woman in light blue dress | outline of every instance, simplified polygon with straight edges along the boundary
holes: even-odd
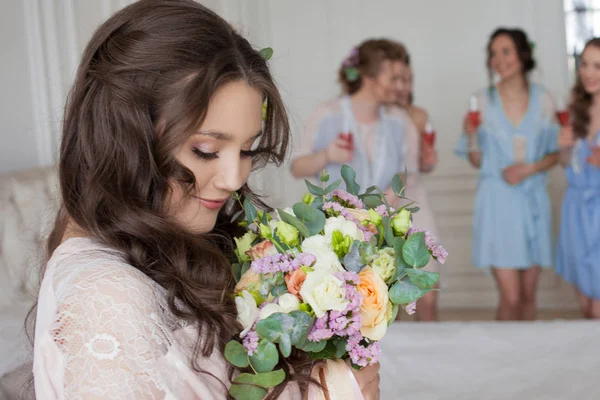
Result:
[[[467,116],[464,125],[465,132],[460,138],[455,149],[457,155],[468,160],[474,167],[480,169],[473,221],[472,263],[477,267],[491,269],[499,290],[500,298],[497,314],[498,320],[534,320],[536,310],[535,296],[541,268],[553,265],[551,210],[545,172],[558,162],[558,126],[554,121],[553,102],[548,92],[538,85],[528,80],[528,73],[536,66],[526,33],[518,29],[497,29],[488,42],[488,69],[501,77],[499,83],[476,94],[480,111],[480,125]]]
[[[561,130],[559,141],[561,152],[561,161],[564,165],[568,184],[563,200],[556,264],[556,272],[575,286],[582,311],[586,318],[600,319],[600,67],[600,39],[593,39],[587,43],[581,58],[578,80],[573,90],[571,109],[571,125],[566,126]]]

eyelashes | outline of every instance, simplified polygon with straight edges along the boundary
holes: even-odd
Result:
[[[218,152],[214,152],[210,153],[208,152],[204,152],[199,149],[194,147],[192,151],[198,158],[209,161],[219,158]],[[250,158],[254,157],[262,152],[258,150],[244,150],[240,151],[240,156],[243,158]]]

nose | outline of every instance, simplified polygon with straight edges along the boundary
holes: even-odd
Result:
[[[216,175],[214,179],[214,184],[217,189],[231,193],[240,189],[244,184],[248,175],[245,170],[242,160],[238,157],[231,157],[220,164]]]

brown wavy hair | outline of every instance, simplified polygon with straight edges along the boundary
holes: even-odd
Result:
[[[363,84],[363,76],[373,77],[377,76],[381,69],[381,65],[385,60],[398,61],[408,63],[408,54],[405,48],[402,44],[385,39],[370,39],[363,42],[355,48],[357,52],[357,56],[352,61],[351,66],[357,69],[359,73],[358,79],[351,81],[347,77],[345,72],[347,65],[342,64],[338,71],[338,79],[345,94],[351,95],[360,90]]]
[[[128,263],[141,271],[166,289],[170,312],[198,328],[191,368],[204,374],[197,360],[211,355],[215,346],[223,353],[225,344],[240,331],[233,291],[235,284],[230,265],[233,256],[232,236],[237,234],[238,224],[230,221],[240,206],[231,201],[219,215],[215,229],[209,234],[198,235],[184,230],[166,215],[166,205],[174,181],[189,191],[195,186],[194,174],[175,160],[175,152],[202,123],[212,96],[218,88],[229,82],[242,80],[263,93],[268,105],[258,152],[253,161],[253,168],[263,167],[267,162],[281,163],[285,156],[290,130],[286,111],[265,59],[221,17],[193,0],[141,0],[114,14],[96,30],[85,50],[65,110],[59,168],[62,206],[47,245],[47,252],[50,257],[61,241],[70,220],[96,240],[120,251]],[[307,382],[298,373],[308,363],[296,358],[291,379]],[[239,192],[264,207],[246,184]],[[270,398],[279,397],[287,381],[270,393]],[[280,367],[291,370],[285,360]],[[229,380],[233,375],[233,368],[229,369]]]
[[[498,37],[504,35],[509,37],[513,41],[522,69],[522,73],[526,83],[528,86],[528,75],[536,66],[536,62],[533,56],[533,51],[528,37],[525,31],[517,28],[502,28],[502,27],[495,30],[491,35],[488,41],[487,48],[487,56],[486,65],[488,69],[488,73],[490,88],[493,88],[493,71],[491,67],[491,47],[494,40]]]
[[[587,137],[589,128],[590,118],[589,110],[592,104],[593,96],[585,90],[585,89],[578,74],[574,87],[572,90],[572,95],[570,107],[571,119],[574,135],[579,138],[585,139]],[[590,46],[593,46],[600,49],[600,38],[593,38],[586,43],[583,52]]]

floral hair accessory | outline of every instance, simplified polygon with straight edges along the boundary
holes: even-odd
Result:
[[[357,67],[360,61],[359,55],[359,51],[357,47],[354,47],[347,56],[344,60],[342,64],[344,68],[344,72],[346,79],[350,82],[354,82],[358,80],[360,76],[360,73]]]
[[[260,50],[259,53],[266,61],[270,60],[273,55],[273,50],[271,47],[267,47]]]

